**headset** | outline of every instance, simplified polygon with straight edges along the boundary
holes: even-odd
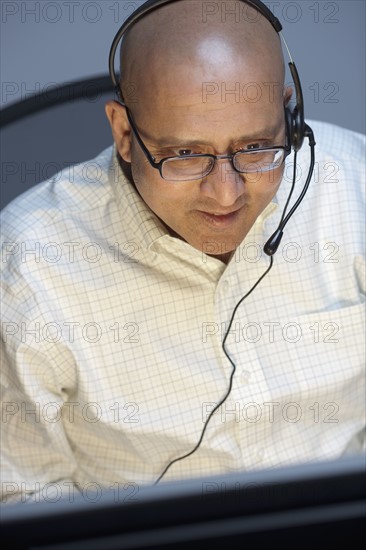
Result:
[[[300,80],[297,69],[293,61],[285,40],[281,33],[282,27],[280,22],[263,2],[259,0],[237,0],[251,7],[267,19],[283,41],[290,59],[288,64],[295,87],[296,99],[296,104],[292,111],[289,107],[285,106],[285,114],[286,134],[294,154],[294,168],[292,185],[278,227],[264,245],[264,251],[270,258],[270,264],[268,268],[248,292],[239,300],[234,309],[222,343],[223,350],[233,367],[228,390],[224,397],[211,411],[207,418],[199,440],[195,447],[188,453],[171,461],[166,467],[154,484],[157,484],[173,463],[188,457],[196,451],[202,442],[205,431],[209,421],[218,408],[224,403],[231,391],[233,377],[236,367],[225,348],[226,340],[231,328],[236,311],[241,304],[254,290],[271,269],[273,264],[273,256],[277,250],[282,239],[284,227],[302,201],[309,187],[315,164],[315,141],[312,129],[305,123],[304,114],[304,103]],[[164,5],[180,1],[178,0],[148,0],[127,18],[118,31],[112,43],[109,56],[109,72],[119,101],[122,105],[126,106],[115,70],[115,57],[118,45],[127,31],[137,22],[150,12]],[[311,156],[308,175],[302,190],[294,205],[286,216],[286,212],[295,187],[296,177],[296,163],[297,153],[303,145],[305,137],[308,138]]]

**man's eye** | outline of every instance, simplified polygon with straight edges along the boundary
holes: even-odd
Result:
[[[184,156],[193,154],[193,151],[189,149],[181,149],[177,151],[179,157],[180,156]]]
[[[263,147],[265,145],[258,143],[254,143],[242,147],[238,147],[235,152],[244,152],[258,149]]]

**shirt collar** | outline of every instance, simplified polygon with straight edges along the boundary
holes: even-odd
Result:
[[[123,172],[119,162],[115,143],[112,149],[112,157],[109,172],[109,179],[115,195],[121,219],[123,220],[123,224],[131,233],[131,237],[136,240],[146,249],[150,249],[153,244],[159,239],[168,233],[166,228],[159,218],[149,209],[137,191],[133,183],[130,182]]]

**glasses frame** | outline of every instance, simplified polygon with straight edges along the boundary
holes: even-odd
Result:
[[[247,172],[238,170],[234,163],[234,159],[237,155],[246,154],[246,151],[238,151],[232,154],[226,155],[214,155],[209,153],[195,154],[187,155],[183,157],[175,156],[165,157],[157,162],[155,158],[148,149],[140,136],[135,123],[133,119],[132,114],[127,106],[125,106],[128,120],[137,141],[151,166],[159,171],[161,178],[167,181],[196,181],[205,177],[211,173],[215,166],[217,160],[225,159],[229,159],[234,170],[239,173],[255,173],[253,172]],[[214,161],[208,172],[203,175],[185,180],[169,180],[163,176],[163,165],[166,161],[181,158],[210,158]],[[291,152],[291,147],[289,143],[287,127],[286,125],[286,144],[284,145],[267,147],[255,149],[256,152],[275,150],[279,149],[284,151],[284,156],[281,164],[275,168],[279,168],[284,162],[286,158]],[[262,169],[263,172],[271,171],[272,167],[267,169]],[[252,152],[250,149],[248,152]]]

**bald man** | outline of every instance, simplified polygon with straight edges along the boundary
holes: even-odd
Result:
[[[286,142],[284,108],[291,96],[291,90],[284,87],[284,64],[279,37],[266,19],[259,15],[254,22],[243,19],[240,25],[231,18],[224,22],[218,14],[208,25],[203,22],[202,12],[203,6],[193,2],[179,2],[179,25],[169,24],[176,19],[178,6],[174,3],[149,14],[129,32],[122,50],[123,83],[121,88],[126,90],[128,106],[146,147],[157,161],[166,157],[196,153],[209,153],[217,155],[271,145],[284,146]],[[245,179],[233,169],[229,159],[219,160],[212,173],[197,185],[197,179],[179,186],[168,183],[149,163],[133,135],[125,108],[115,102],[108,102],[106,109],[118,152],[124,161],[132,164],[132,177],[143,200],[166,225],[170,231],[201,251],[210,244],[213,253],[225,262],[245,237],[259,215],[274,197],[282,178],[284,163],[279,163],[277,170],[251,175],[252,185],[245,185]],[[258,101],[250,102],[232,92],[237,85],[239,75],[245,75],[245,82],[257,83],[260,91]],[[229,92],[204,96],[208,83],[222,83]],[[130,82],[134,84],[135,103],[129,104],[128,91]]]
[[[126,105],[111,100],[105,105],[115,144],[91,161],[74,167],[72,182],[65,173],[39,185],[12,203],[4,212],[3,385],[4,452],[3,501],[48,500],[93,489],[136,490],[143,484],[335,458],[362,452],[365,446],[363,268],[362,218],[363,136],[331,125],[311,122],[317,141],[317,163],[306,199],[290,221],[273,263],[262,248],[279,223],[292,183],[294,163],[284,112],[293,91],[284,85],[284,64],[279,36],[261,14],[236,21],[217,14],[203,17],[206,2],[181,0],[158,8],[136,23],[127,34],[122,49],[122,91]],[[309,170],[310,152],[306,142],[296,157],[295,197],[300,193]]]

